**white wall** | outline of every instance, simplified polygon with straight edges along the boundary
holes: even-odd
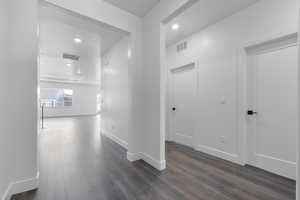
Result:
[[[101,114],[102,120],[102,132],[118,140],[125,148],[128,144],[128,133],[129,103],[129,79],[128,81],[129,64],[128,55],[131,55],[128,51],[129,47],[129,37],[125,37],[117,43],[103,56],[102,74],[102,87],[103,105]]]
[[[21,2],[17,0],[6,0],[1,2],[0,11],[1,9],[1,25],[0,54],[5,55],[6,60],[0,59],[2,72],[1,73],[1,107],[0,118],[1,122],[0,129],[0,154],[1,158],[0,173],[0,199],[4,198],[5,194],[22,190],[33,189],[36,185],[38,169],[37,162],[37,51],[38,44],[37,33],[37,1],[26,0]],[[3,17],[2,14],[6,15],[9,19],[9,23],[6,24],[2,21],[7,17]],[[7,46],[2,47],[2,38],[6,40]],[[25,186],[21,183],[18,184],[17,181],[23,181],[30,184]],[[2,30],[6,29],[6,33],[4,36]]]
[[[152,160],[152,163],[156,163],[157,168],[161,169],[165,168],[165,143],[164,139],[165,135],[165,87],[166,81],[165,74],[164,61],[165,46],[162,26],[162,22],[168,17],[187,3],[189,0],[162,0],[144,17],[143,22],[143,105],[142,109],[143,115],[143,129],[142,133],[143,137],[143,151],[147,155],[149,160]]]
[[[47,117],[59,117],[72,116],[91,115],[95,115],[98,113],[97,106],[97,96],[100,92],[100,85],[81,84],[71,83],[59,83],[42,81],[40,84],[41,89],[42,88],[51,88],[72,89],[73,91],[73,103],[71,107],[55,108],[45,108],[44,112],[44,116]]]
[[[199,96],[197,100],[197,119],[196,137],[198,149],[230,160],[239,162],[241,158],[241,144],[239,139],[242,133],[239,129],[238,119],[241,118],[245,111],[240,112],[238,105],[239,89],[238,80],[239,68],[241,67],[239,49],[246,45],[255,42],[259,42],[279,36],[286,35],[297,32],[298,20],[298,0],[262,0],[252,6],[205,29],[198,33],[187,38],[188,45],[188,49],[178,54],[174,45],[170,46],[167,50],[168,69],[183,65],[192,62],[197,61],[199,66],[198,71],[198,90]],[[223,95],[226,100],[226,104],[219,104]],[[221,143],[221,137],[225,137],[225,143]]]
[[[0,74],[0,86],[1,90],[0,97],[1,98],[0,105],[0,121],[3,122],[7,119],[6,117],[9,112],[7,105],[8,101],[4,101],[9,90],[7,87],[7,82],[8,80],[6,75],[8,72],[8,65],[6,58],[6,39],[7,35],[6,31],[8,27],[7,15],[8,5],[7,6],[8,1],[0,1],[0,58],[0,65],[2,70],[4,70]],[[1,198],[8,186],[10,180],[10,174],[6,173],[9,169],[10,161],[5,159],[6,163],[1,161],[0,170],[0,198]],[[9,134],[6,134],[7,130],[9,130],[5,123],[1,123],[0,128],[0,135],[1,139],[0,142],[0,157],[3,158],[7,157],[10,153],[11,150],[4,139],[9,138]]]
[[[299,132],[298,139],[297,157],[297,172],[296,191],[296,200],[299,200],[300,198],[300,165],[300,134]],[[300,54],[300,48],[298,47],[299,48],[298,53],[298,76],[299,78],[300,76],[300,60],[299,62]],[[300,17],[300,13],[299,11],[298,18],[298,34],[300,31],[300,20],[299,22]],[[300,101],[298,101],[298,117],[299,115],[300,116],[300,105]],[[300,97],[300,87],[298,87],[298,100]],[[298,85],[300,85],[300,79],[298,78]],[[298,120],[300,125],[300,117],[299,116],[299,118]],[[299,36],[298,38],[298,43],[299,41]],[[299,6],[300,8],[300,5]]]

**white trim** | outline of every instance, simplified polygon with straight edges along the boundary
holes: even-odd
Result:
[[[135,153],[127,152],[127,160],[131,162],[134,162],[139,160],[143,160],[158,170],[161,171],[165,169],[166,169],[166,162],[165,160],[159,161],[155,159],[149,155],[145,153],[141,152]],[[105,130],[102,130],[101,133],[109,139],[115,142],[121,146],[128,150],[128,143],[117,137]]]
[[[2,198],[2,200],[10,200],[13,195],[37,189],[39,185],[39,171],[36,176],[36,177],[31,178],[15,182],[11,183],[8,187]]]
[[[134,162],[142,159],[142,157],[141,153],[135,153],[127,152],[127,160],[131,162]]]
[[[192,62],[188,64],[187,64],[172,68],[170,70],[171,73],[175,73],[189,70],[192,70],[196,68],[196,62]]]
[[[164,160],[160,161],[156,160],[152,157],[149,155],[145,153],[140,152],[138,153],[133,153],[127,152],[127,157],[128,161],[133,162],[140,160],[143,160],[155,168],[160,171],[162,171],[166,169],[166,161]]]
[[[66,84],[84,85],[97,86],[95,87],[101,86],[100,82],[94,81],[89,81],[73,80],[62,79],[60,80],[61,79],[56,79],[48,77],[41,77],[40,80],[40,82],[49,83]]]
[[[174,132],[173,137],[173,141],[177,143],[182,145],[192,147],[190,148],[195,148],[195,138],[192,134],[192,136],[188,136],[183,134],[177,133]]]
[[[114,135],[113,134],[106,131],[102,131],[101,133],[105,136],[118,144],[127,150],[128,150],[128,143],[125,141]]]
[[[221,150],[210,147],[203,145],[197,145],[196,149],[195,150],[211,155],[212,155],[219,158],[235,163],[240,165],[244,165],[243,164],[241,161],[239,156],[235,154],[230,153],[222,151]]]
[[[53,116],[55,115],[51,116],[44,116],[45,119],[58,118],[63,118],[78,117],[83,117],[96,116],[102,114],[100,113],[97,113],[93,114],[83,114],[75,115],[77,114],[71,115],[61,115]]]
[[[292,173],[295,172],[296,172],[296,166],[297,168],[296,162],[293,162],[284,160],[269,156],[261,154],[256,154],[257,163],[253,163],[260,168],[264,169],[278,175],[283,176],[290,179],[296,180],[296,173]]]

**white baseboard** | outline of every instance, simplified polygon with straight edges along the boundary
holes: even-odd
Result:
[[[273,157],[260,154],[256,154],[256,158],[257,162],[254,166],[271,172],[284,177],[291,179],[296,180],[296,176],[297,166],[295,162],[292,162],[276,158]]]
[[[226,152],[210,147],[203,145],[197,145],[196,149],[195,150],[208,154],[212,155],[225,160],[241,165],[243,165],[241,160],[239,156],[235,154],[233,154]]]
[[[10,200],[13,195],[33,190],[38,188],[39,184],[39,174],[38,172],[36,177],[35,177],[24,180],[19,181],[11,183],[8,187],[8,188],[2,198],[2,200]]]
[[[95,116],[99,115],[99,113],[95,113],[93,114],[76,114],[72,115],[74,114],[66,115],[54,115],[44,116],[45,119],[60,118],[64,118],[79,117],[84,117]]]
[[[127,152],[127,160],[131,162],[134,162],[142,159],[142,153],[133,153]]]
[[[127,142],[112,134],[104,130],[105,131],[101,131],[102,134],[118,144],[127,150],[128,150],[128,144]]]
[[[127,157],[128,161],[133,162],[139,160],[143,160],[155,168],[160,171],[164,170],[166,167],[166,161],[158,161],[153,158],[150,156],[142,152],[137,153],[133,153],[127,152]],[[124,141],[110,133],[105,130],[102,130],[101,132],[102,134],[110,139],[123,147],[128,150],[128,143]]]
[[[139,160],[143,160],[155,168],[160,171],[162,171],[166,169],[166,162],[165,160],[161,161],[159,161],[146,154],[141,152],[137,153],[133,153],[127,152],[127,159],[131,162],[137,161]]]
[[[176,133],[175,133],[173,137],[174,137],[174,141],[179,144],[180,144],[191,147],[192,148],[194,148],[193,139],[193,137],[191,136],[187,136],[182,134]]]

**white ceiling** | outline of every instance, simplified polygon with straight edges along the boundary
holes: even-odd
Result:
[[[160,1],[158,0],[103,0],[113,5],[131,13],[139,17],[143,17]]]
[[[74,28],[74,35],[79,33],[83,31],[83,32],[87,32],[91,33],[98,34],[101,39],[101,51],[103,55],[106,51],[110,48],[118,41],[127,34],[127,33],[115,28],[105,24],[88,19],[82,17],[74,14],[73,13],[69,13],[61,9],[55,8],[51,6],[47,5],[43,5],[40,7],[41,17],[41,22],[55,22],[71,26]]]
[[[183,13],[172,20],[167,24],[166,36],[166,40],[167,46],[171,45],[191,35],[192,34],[200,31],[206,27],[219,21],[247,7],[257,2],[259,0],[201,0]],[[180,24],[180,29],[173,31],[171,26],[176,23]]]
[[[39,30],[40,36],[39,40],[40,54],[40,75],[41,79],[66,81],[95,82],[99,83],[101,60],[101,56],[117,42],[123,37],[128,34],[107,25],[78,16],[61,9],[46,4],[40,6],[40,23]],[[78,60],[63,59],[64,53],[75,55],[81,58]],[[83,43],[75,43],[73,38],[80,38]]]

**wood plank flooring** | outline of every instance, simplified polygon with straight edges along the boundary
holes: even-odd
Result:
[[[97,117],[63,118],[46,120],[46,128],[39,138],[40,164],[41,181],[39,190],[14,196],[12,200],[295,200],[295,182],[249,166],[244,167],[198,152],[186,147],[172,143],[167,143],[166,148],[167,170],[159,172],[141,160],[131,164],[126,159],[126,150],[107,138],[100,135],[99,116]]]

